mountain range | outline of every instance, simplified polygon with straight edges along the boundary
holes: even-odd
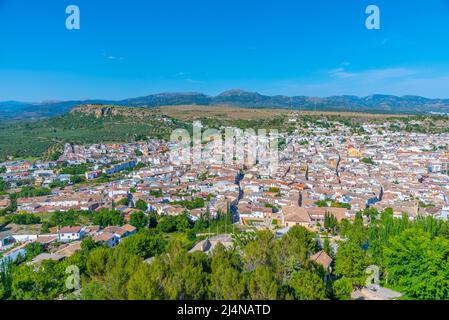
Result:
[[[0,120],[29,119],[34,119],[59,115],[70,111],[73,107],[83,104],[103,104],[133,107],[145,107],[152,108],[161,106],[178,105],[233,106],[249,108],[284,108],[298,110],[339,111],[381,113],[402,113],[413,114],[440,113],[449,113],[449,99],[431,99],[418,96],[373,95],[365,97],[349,96],[351,95],[333,96],[324,98],[301,96],[294,96],[290,97],[281,95],[271,96],[263,95],[256,92],[250,92],[237,89],[233,89],[214,96],[193,92],[151,94],[146,96],[115,101],[111,100],[82,100],[60,101],[48,101],[37,103],[30,103],[14,101],[8,101],[0,102]]]

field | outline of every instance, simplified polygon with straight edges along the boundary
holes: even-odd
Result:
[[[338,116],[344,118],[380,119],[395,118],[404,118],[409,116],[407,115],[400,115],[360,113],[350,112],[315,111],[301,111],[285,109],[267,109],[243,108],[228,106],[166,106],[155,109],[161,113],[173,118],[185,121],[197,120],[201,118],[216,118],[242,120],[252,120],[267,119],[280,116],[288,116],[292,115],[301,116]]]
[[[255,120],[272,118],[281,115],[287,115],[291,114],[291,111],[283,109],[253,109],[233,107],[217,106],[168,106],[157,108],[161,113],[173,118],[185,121],[197,120],[203,118],[213,118],[239,120]]]

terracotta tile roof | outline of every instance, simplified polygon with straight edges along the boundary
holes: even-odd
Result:
[[[308,214],[311,215],[318,216],[322,216],[324,217],[326,213],[336,216],[334,217],[339,221],[346,218],[346,212],[349,211],[345,208],[338,208],[326,207],[322,208],[318,207],[314,207],[312,208],[308,208],[306,209]]]
[[[39,236],[35,241],[35,242],[43,244],[47,244],[52,242],[56,240],[58,238],[55,236]]]
[[[125,228],[114,226],[109,226],[111,227],[106,227],[104,230],[105,233],[110,232],[108,233],[116,234],[120,236],[124,236],[122,235],[126,234],[127,230],[123,229]]]
[[[325,252],[323,251],[319,251],[310,257],[310,260],[314,261],[321,265],[322,265],[325,270],[328,270],[333,261],[331,257]]]
[[[131,233],[132,232],[133,232],[137,229],[133,226],[128,224],[124,224],[126,225],[122,226],[123,229]]]
[[[116,236],[112,233],[108,232],[104,232],[99,235],[95,236],[93,239],[96,241],[102,241],[106,242],[115,237]]]
[[[304,223],[308,223],[310,222],[310,218],[307,212],[304,208],[296,206],[286,206],[282,208],[282,211],[284,215],[284,221],[287,222]]]
[[[76,227],[64,227],[59,230],[58,229],[58,234],[69,233],[79,233],[81,231],[82,227],[78,226],[74,226]]]

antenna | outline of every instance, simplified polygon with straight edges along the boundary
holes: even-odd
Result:
[[[211,231],[211,215],[209,207],[209,204],[208,207],[207,213],[208,217],[208,229],[209,227],[208,239],[210,239]]]
[[[228,210],[227,211],[225,217],[225,235],[227,235],[227,224]]]

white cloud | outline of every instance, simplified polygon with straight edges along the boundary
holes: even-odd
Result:
[[[380,80],[385,79],[398,78],[410,76],[417,74],[417,70],[406,68],[395,68],[373,69],[356,72],[352,72],[343,67],[340,67],[335,69],[330,70],[327,72],[330,77],[337,78],[355,78],[367,80]]]
[[[184,80],[187,82],[193,84],[202,84],[206,83],[206,82],[199,80],[191,79],[189,78]]]
[[[103,54],[103,58],[104,57],[109,60],[112,60],[121,61],[125,59],[122,57],[115,56],[113,55]]]
[[[355,73],[347,72],[345,68],[343,67],[338,67],[340,68],[333,69],[328,71],[328,75],[332,77],[343,78],[348,78],[356,76],[356,74]]]

